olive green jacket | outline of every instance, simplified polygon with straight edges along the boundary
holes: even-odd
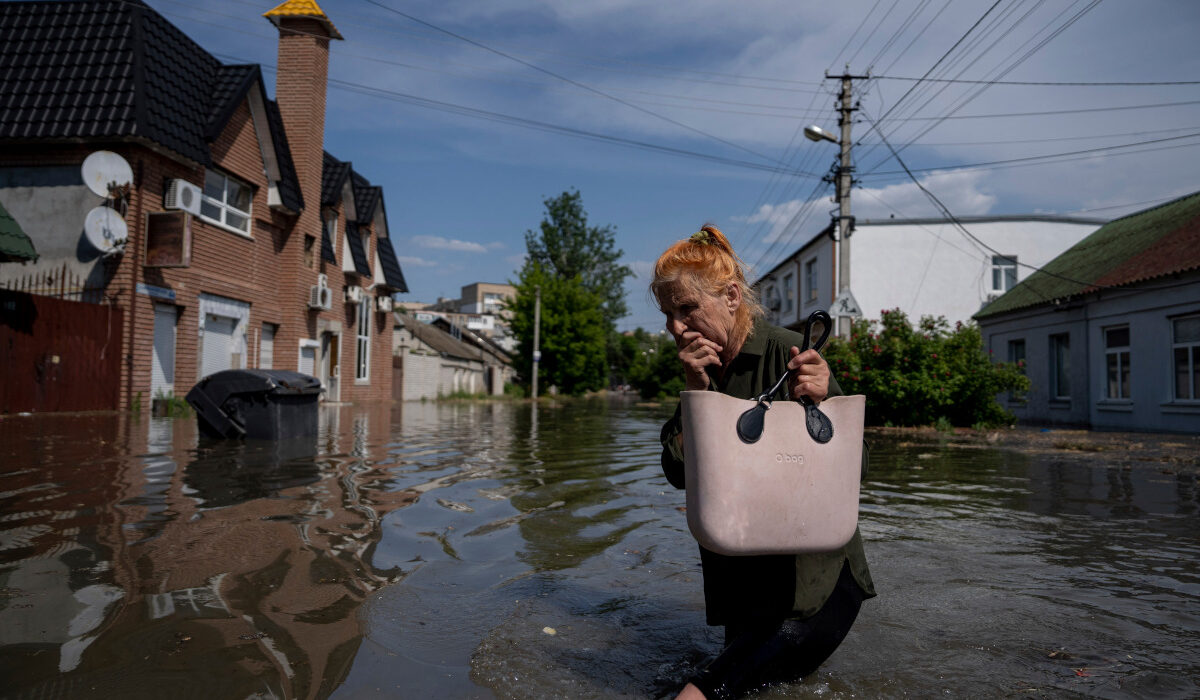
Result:
[[[857,529],[852,538],[842,549],[833,552],[801,555],[725,556],[700,547],[708,625],[723,625],[764,617],[809,617],[819,610],[833,592],[844,562],[848,561],[854,578],[866,597],[874,596],[875,592],[863,549],[861,536]],[[771,388],[786,369],[790,347],[802,347],[803,335],[758,320],[740,352],[720,381],[712,380],[709,388],[739,398],[751,399]],[[669,482],[677,488],[685,488],[683,456],[677,437],[682,431],[680,406],[661,431],[663,470]],[[829,396],[844,394],[831,376]],[[862,473],[866,473],[867,453],[864,445]]]

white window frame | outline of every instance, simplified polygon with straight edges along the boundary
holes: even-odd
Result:
[[[1192,404],[1200,404],[1200,397],[1195,389],[1197,382],[1197,375],[1200,371],[1200,340],[1192,341],[1179,341],[1176,336],[1177,323],[1181,321],[1200,321],[1200,316],[1195,315],[1170,318],[1171,324],[1171,341],[1172,339],[1170,368],[1171,374],[1171,394],[1174,402]],[[1178,374],[1178,355],[1180,350],[1184,351],[1187,364],[1187,372],[1189,392],[1194,395],[1188,397],[1179,397]]]
[[[333,264],[336,264],[336,252],[337,232],[339,216],[338,211],[334,209],[327,209],[325,213],[323,225],[324,229],[323,233],[329,237],[331,250],[335,251],[335,260]],[[318,249],[316,259],[320,261],[322,254],[321,244],[318,240]]]
[[[796,292],[795,277],[795,273],[789,272],[783,276],[781,284],[783,289],[782,295],[783,299],[782,312],[786,314],[794,311],[795,307],[795,296]]]
[[[992,255],[991,260],[991,293],[999,295],[1004,293],[1016,285],[1018,278],[1018,255]]]
[[[814,257],[805,262],[805,302],[810,303],[815,301],[819,298],[818,280],[819,282],[818,267],[818,258]]]
[[[372,315],[370,309],[371,305],[368,299],[364,299],[364,301],[358,305],[355,331],[356,339],[355,384],[368,384],[370,379],[370,326]]]
[[[1123,379],[1124,375],[1129,372],[1130,365],[1129,326],[1125,324],[1102,328],[1105,355],[1104,374],[1104,392],[1105,400],[1112,401],[1127,401],[1131,399],[1130,385],[1132,381],[1132,376]],[[1126,336],[1126,341],[1124,345],[1109,345],[1109,332],[1125,330]],[[1110,363],[1115,360],[1115,374],[1116,388],[1114,393],[1113,380],[1110,375]]]
[[[1049,395],[1051,401],[1067,401],[1071,399],[1070,366],[1070,333],[1059,333],[1049,335]],[[1060,378],[1064,381],[1067,394],[1059,394],[1059,382]],[[1061,356],[1058,350],[1061,339],[1065,353],[1065,357]],[[1060,359],[1064,360],[1060,367]]]
[[[208,169],[205,174],[205,183],[202,189],[202,202],[200,219],[228,231],[252,239],[251,230],[254,190],[249,184],[216,169]],[[230,183],[246,188],[249,193],[249,208],[244,211],[228,203],[230,187]],[[222,199],[216,199],[208,194],[207,180],[210,175],[222,178]],[[225,221],[229,212],[245,218],[245,229],[240,228]],[[219,218],[215,218],[203,213],[205,204],[216,207],[219,211]]]

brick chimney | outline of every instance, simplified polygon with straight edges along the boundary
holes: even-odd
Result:
[[[329,50],[330,40],[343,38],[314,0],[288,0],[264,14],[279,30],[276,95],[305,204],[298,226],[300,230],[318,235],[321,229],[321,196],[324,128]]]

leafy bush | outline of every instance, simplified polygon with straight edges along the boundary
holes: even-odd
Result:
[[[981,335],[975,323],[957,323],[952,331],[944,317],[922,317],[915,329],[901,310],[884,310],[880,321],[857,320],[848,339],[832,338],[823,353],[835,377],[846,394],[864,394],[867,399],[866,419],[868,424],[935,425],[942,419],[958,426],[1010,424],[1015,418],[997,402],[997,394],[1008,391],[1024,392],[1030,383],[1015,364],[993,363],[983,348]]]

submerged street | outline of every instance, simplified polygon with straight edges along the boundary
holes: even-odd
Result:
[[[4,697],[592,698],[668,696],[720,647],[720,630],[705,627],[699,556],[685,522],[683,493],[668,486],[659,468],[658,429],[674,407],[600,398],[559,403],[463,402],[322,406],[316,445],[200,441],[194,420],[115,414],[6,416],[0,420],[0,666]],[[860,523],[879,596],[867,602],[845,643],[814,677],[759,697],[1195,697],[1200,687],[1200,494],[1195,471],[1147,463],[1127,465],[995,448],[909,443],[876,437],[861,500]]]

